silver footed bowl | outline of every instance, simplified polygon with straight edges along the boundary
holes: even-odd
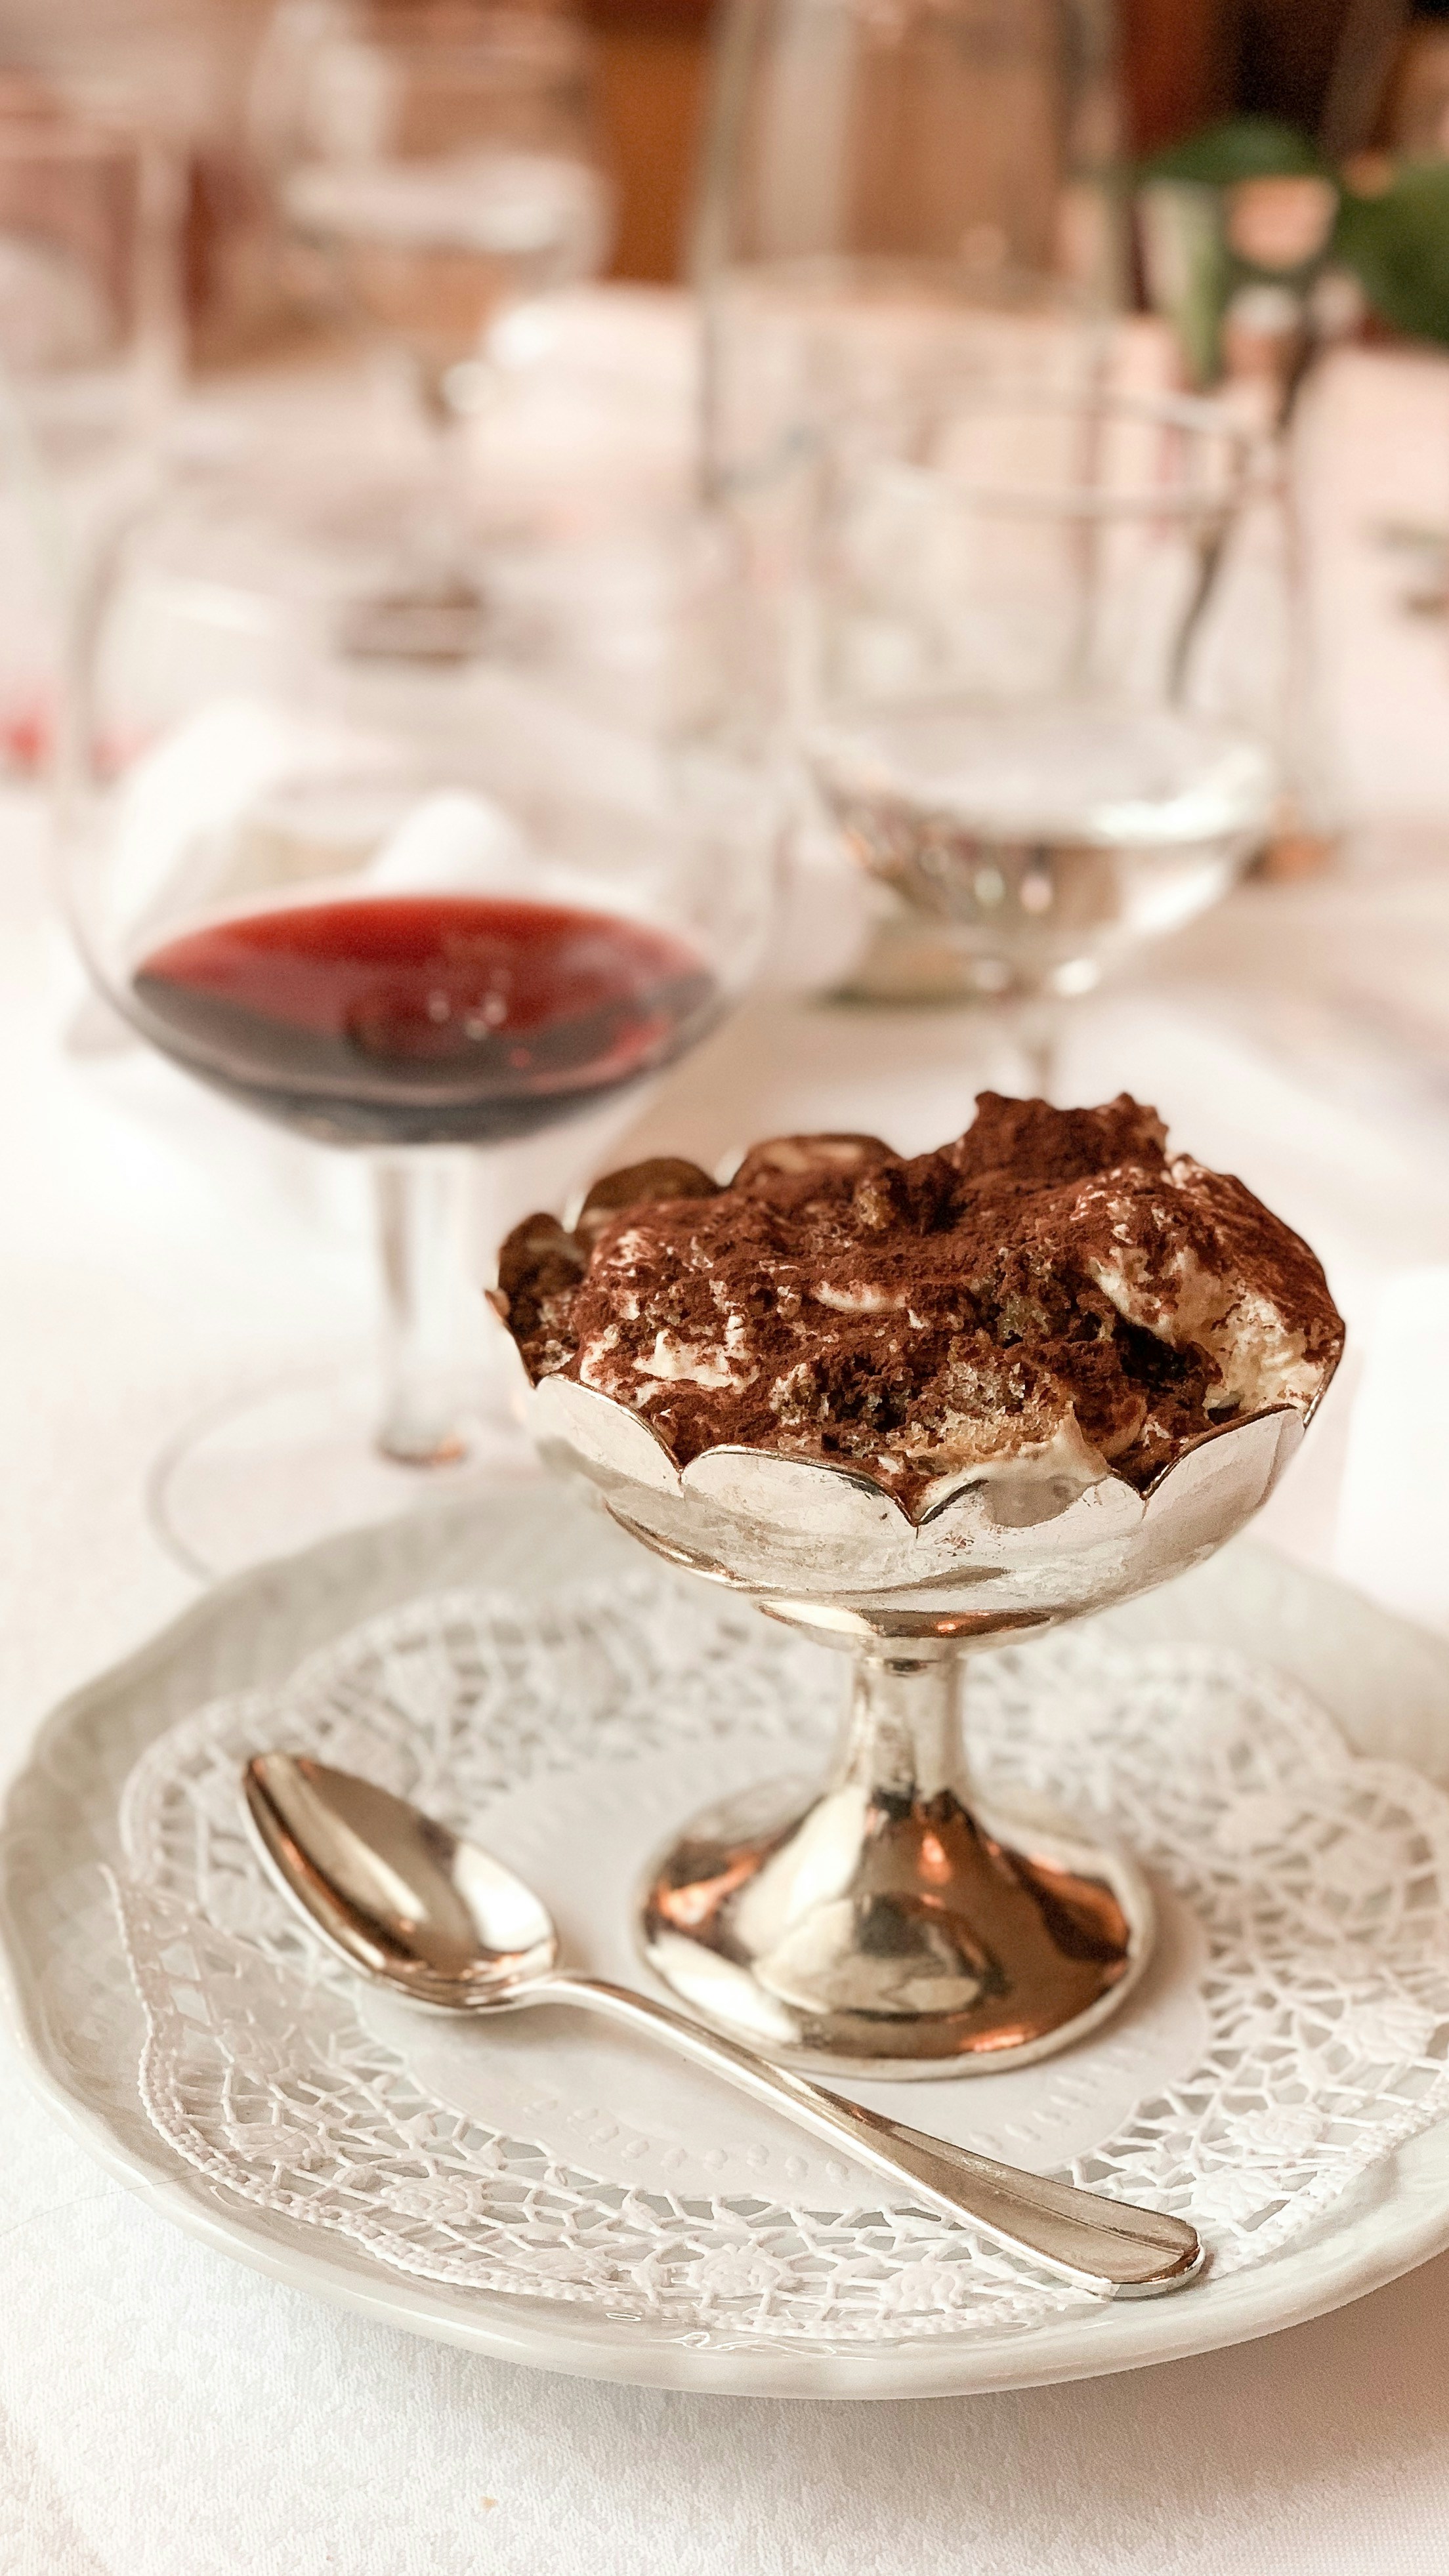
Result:
[[[1080,2038],[1119,2006],[1143,1971],[1153,1940],[1153,1902],[1143,1875],[1125,1855],[975,1808],[969,1792],[962,1718],[968,1653],[1117,1603],[1197,1564],[1238,1531],[1267,1499],[1302,1440],[1307,1415],[1284,1403],[1204,1434],[1142,1493],[1080,1450],[1054,1448],[967,1469],[916,1523],[867,1476],[742,1446],[716,1447],[680,1469],[645,1419],[594,1390],[551,1375],[530,1396],[532,1431],[546,1462],[586,1482],[619,1526],[672,1563],[750,1596],[766,1614],[854,1652],[854,1678],[844,1742],[834,1776],[811,1798],[795,1783],[753,1791],[695,1818],[650,1868],[639,1901],[639,1937],[649,1965],[703,2019],[779,2060],[837,2076],[906,2079],[994,2071],[1043,2057]]]

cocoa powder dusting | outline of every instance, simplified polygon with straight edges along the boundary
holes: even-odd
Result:
[[[854,1468],[918,1512],[973,1466],[1055,1441],[1081,1443],[1142,1489],[1198,1435],[1273,1401],[1310,1407],[1336,1360],[1344,1332],[1316,1257],[1238,1181],[1166,1155],[1162,1121],[1125,1095],[1098,1108],[1065,1110],[985,1093],[966,1134],[938,1151],[904,1158],[868,1135],[779,1138],[753,1147],[727,1189],[685,1162],[648,1163],[595,1186],[576,1237],[545,1217],[527,1220],[502,1247],[499,1300],[533,1381],[559,1371],[640,1412],[682,1466],[709,1446],[736,1443]]]

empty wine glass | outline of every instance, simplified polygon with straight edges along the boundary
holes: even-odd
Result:
[[[66,107],[41,88],[0,77],[0,768],[33,773],[48,760],[54,734],[59,601],[84,558],[117,514],[131,506],[148,445],[170,392],[178,347],[175,289],[176,173],[152,141],[135,132]]]
[[[483,631],[484,603],[472,562],[468,485],[468,424],[488,394],[491,332],[507,309],[595,274],[607,250],[611,209],[594,136],[588,38],[570,18],[455,5],[402,8],[352,0],[290,0],[280,14],[259,73],[256,116],[291,232],[316,255],[346,315],[409,362],[432,459],[396,584],[357,621],[354,650],[430,656],[470,651]]]
[[[1103,0],[896,0],[888,7],[821,6],[818,0],[738,0],[723,21],[708,125],[694,254],[705,314],[705,447],[715,489],[740,498],[788,486],[831,402],[872,400],[958,350],[961,333],[995,372],[1011,343],[1019,369],[1043,331],[1073,311],[1071,296],[1047,291],[1072,287],[1081,311],[1112,305],[1124,274],[1115,193],[1106,175],[1118,149],[1112,10]],[[1073,359],[1052,327],[1050,364]]]
[[[975,996],[1015,1007],[1044,1088],[1052,1004],[1090,989],[1124,949],[1179,926],[1222,895],[1267,834],[1279,783],[1284,681],[1284,606],[1254,507],[1261,448],[1231,413],[1210,402],[972,389],[914,456],[839,457],[822,502],[809,603],[815,628],[811,694],[801,729],[806,761],[847,846],[881,893],[881,922],[858,985],[878,998]]]
[[[482,1334],[481,1280],[466,1289],[459,1247],[470,1147],[500,1147],[595,1112],[660,1072],[708,1031],[742,988],[762,933],[775,851],[771,787],[747,754],[726,740],[703,682],[625,728],[545,686],[487,665],[370,664],[340,651],[325,567],[269,533],[254,496],[228,485],[174,497],[116,547],[79,638],[59,833],[70,918],[93,977],[134,1031],[204,1085],[291,1132],[374,1160],[389,1324],[381,1381],[285,1386],[193,1428],[162,1459],[155,1498],[162,1530],[187,1563],[211,1572],[407,1504],[501,1446],[467,1334]],[[708,666],[706,608],[685,599],[660,659],[698,674]]]

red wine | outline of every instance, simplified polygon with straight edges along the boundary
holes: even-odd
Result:
[[[567,1117],[664,1065],[708,1026],[718,1002],[717,985],[696,954],[674,936],[628,919],[521,900],[442,895],[358,897],[238,915],[170,940],[147,955],[132,975],[133,1006],[147,1036],[201,1078],[274,1118],[335,1143],[429,1143],[507,1141]]]

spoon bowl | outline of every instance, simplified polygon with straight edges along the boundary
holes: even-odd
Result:
[[[301,1757],[275,1752],[253,1758],[243,1778],[254,1839],[272,1878],[289,1900],[303,1909],[322,1938],[354,1968],[434,2009],[480,2011],[518,2004],[520,1988],[554,1971],[560,1943],[549,1913],[530,1889],[502,1864],[434,1819],[370,1782]]]

